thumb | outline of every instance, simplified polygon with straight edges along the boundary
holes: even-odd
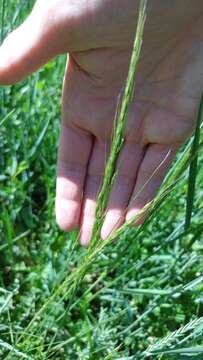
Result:
[[[31,14],[24,23],[7,37],[0,48],[0,84],[6,85],[15,83],[21,80],[30,74],[34,72],[51,59],[57,55],[60,51],[56,36],[57,28],[53,22],[49,12],[42,10],[40,13],[40,7],[35,7]]]

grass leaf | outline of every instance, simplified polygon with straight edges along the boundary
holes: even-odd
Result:
[[[200,140],[200,127],[203,120],[203,95],[202,93],[197,119],[196,128],[194,136],[194,139],[191,150],[191,161],[189,171],[188,187],[187,200],[186,210],[185,223],[185,230],[187,231],[189,228],[191,223],[192,213],[194,203],[195,191],[195,187],[198,169],[198,159]]]

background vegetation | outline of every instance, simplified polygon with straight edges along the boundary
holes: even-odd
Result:
[[[157,203],[149,220],[141,229],[130,228],[100,252],[88,268],[84,278],[77,288],[73,280],[78,273],[82,272],[84,260],[88,262],[87,250],[81,248],[77,243],[77,233],[64,234],[59,231],[55,223],[54,210],[55,182],[55,167],[60,125],[60,97],[65,56],[51,62],[29,79],[14,86],[0,89],[0,359],[7,359],[129,359],[203,359],[203,337],[203,244],[202,240],[203,226],[203,168],[202,133],[200,137],[199,155],[197,171],[193,165],[190,175],[190,183],[188,192],[189,167],[182,167],[182,160],[188,157],[191,142],[180,151],[170,174],[179,173],[178,179],[169,178],[171,187]],[[32,7],[33,1],[13,0],[7,1],[1,0],[1,38],[23,20]],[[192,204],[192,183],[197,174],[196,189],[191,222],[190,224],[190,211],[186,211],[186,204]],[[71,283],[73,291],[68,292]]]

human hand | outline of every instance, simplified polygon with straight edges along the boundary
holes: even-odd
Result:
[[[80,226],[80,242],[84,245],[88,244],[95,218],[96,198],[101,185],[105,164],[110,150],[114,118],[119,95],[126,79],[135,31],[135,25],[138,12],[138,2],[134,0],[57,0],[42,1],[38,0],[31,14],[25,22],[6,39],[0,50],[0,84],[15,83],[38,69],[51,59],[63,53],[69,53],[70,57],[65,73],[63,90],[61,139],[59,153],[56,198],[56,218],[61,229],[68,231]],[[203,49],[203,0],[181,0],[168,3],[158,0],[152,0],[148,6],[148,17],[145,30],[143,48],[137,75],[135,90],[135,98],[131,105],[127,123],[125,142],[118,163],[118,176],[110,196],[107,212],[101,236],[105,238],[125,221],[133,216],[148,202],[153,199],[160,186],[177,150],[193,132],[195,125],[195,113],[203,86],[203,69],[202,65]],[[157,168],[156,174],[147,182]],[[140,191],[145,183],[144,191]]]

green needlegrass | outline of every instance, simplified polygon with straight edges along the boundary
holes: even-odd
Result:
[[[77,241],[77,232],[63,234],[57,228],[54,217],[55,169],[59,133],[61,82],[65,61],[65,56],[53,61],[27,80],[14,86],[1,89],[0,130],[0,327],[0,359],[95,359],[191,359],[202,359],[203,333],[203,245],[202,241],[203,227],[203,154],[202,150],[203,138],[201,129],[202,111],[202,101],[200,107],[195,134],[180,151],[157,197],[147,208],[150,216],[141,228],[132,228],[130,222],[122,227],[105,242],[100,240],[100,232],[110,189],[116,176],[115,165],[122,146],[127,113],[132,94],[145,17],[145,1],[142,0],[139,25],[126,87],[119,109],[110,158],[107,164],[105,179],[98,201],[96,222],[90,246],[87,250],[80,247]],[[32,7],[33,1],[12,0],[0,2],[1,37],[23,20]]]

